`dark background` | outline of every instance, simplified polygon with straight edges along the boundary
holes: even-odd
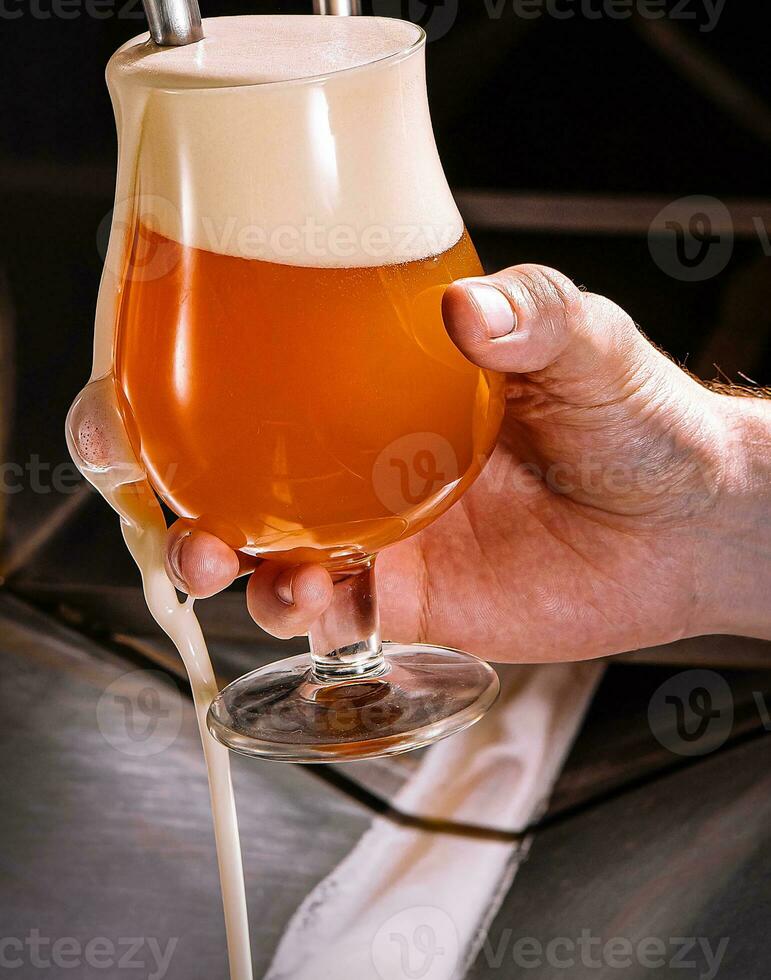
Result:
[[[428,25],[429,90],[440,153],[483,260],[489,269],[526,260],[554,265],[594,292],[605,293],[626,308],[649,336],[702,377],[771,383],[771,262],[750,220],[756,216],[771,231],[766,194],[771,161],[771,80],[767,56],[768,18],[759,6],[728,0],[713,31],[702,0],[668,1],[669,16],[660,20],[620,19],[595,14],[604,0],[574,0],[572,19],[520,17],[520,0],[448,0],[430,5],[404,0],[403,12]],[[136,580],[107,509],[88,499],[82,532],[95,543],[71,565],[70,513],[80,509],[77,475],[69,467],[62,429],[67,407],[89,373],[94,309],[112,198],[116,152],[114,123],[103,76],[108,57],[120,44],[146,28],[139,0],[101,0],[96,19],[81,0],[4,0],[0,7],[0,67],[4,81],[0,125],[0,275],[3,283],[3,363],[8,444],[4,457],[22,468],[37,463],[63,474],[68,485],[31,493],[27,475],[21,489],[0,495],[8,513],[0,574],[26,594],[72,587],[73,578],[120,585]],[[666,203],[688,195],[712,195],[740,216],[730,260],[720,273],[693,283],[660,268],[649,249],[648,224]],[[221,2],[203,5],[204,16],[250,12],[310,12],[310,3]],[[399,14],[399,0],[365,0],[365,12]],[[522,220],[533,194],[546,201],[547,218]],[[503,205],[474,206],[472,195],[480,190],[505,194]],[[613,205],[610,228],[598,233],[596,223]],[[572,0],[558,0],[558,10],[567,10]]]
[[[66,410],[90,371],[94,310],[112,198],[116,152],[113,118],[102,74],[112,50],[145,28],[138,2],[103,3],[101,21],[73,5],[68,18],[46,15],[59,0],[0,0],[0,478],[0,793],[0,902],[4,934],[25,936],[32,925],[50,936],[182,936],[169,980],[220,980],[227,972],[204,775],[190,704],[183,734],[168,754],[145,760],[122,757],[98,732],[96,705],[110,681],[137,667],[159,666],[187,692],[180,664],[148,617],[114,514],[76,475],[62,436]],[[522,20],[508,1],[499,20],[488,17],[484,0],[465,0],[449,31],[441,33],[457,2],[432,7],[428,53],[430,95],[440,152],[479,251],[489,269],[523,261],[546,262],[626,307],[648,335],[703,377],[771,385],[771,263],[751,219],[771,233],[771,78],[765,5],[728,0],[715,30],[706,33],[702,3],[666,0],[671,16],[658,22],[590,18]],[[538,817],[532,852],[490,929],[491,948],[513,935],[648,934],[731,937],[721,979],[766,980],[770,972],[767,932],[771,855],[767,729],[759,705],[770,705],[768,643],[722,637],[698,639],[613,660],[544,815]],[[389,817],[388,802],[416,763],[414,753],[367,767],[283,767],[234,759],[257,974],[265,968],[289,917],[308,892],[351,848],[376,813]],[[734,723],[724,747],[705,757],[680,756],[653,736],[648,702],[661,685],[693,665],[714,667],[730,685]],[[649,248],[648,226],[663,206],[689,195],[709,195],[726,202],[737,236],[720,273],[687,283],[664,251]],[[243,596],[231,591],[197,606],[221,682],[288,652],[260,634],[245,612]],[[204,1],[204,14],[310,11],[310,3],[212,3]],[[469,977],[499,980],[515,967],[493,970],[480,958]],[[398,0],[374,0],[377,13],[398,12]]]

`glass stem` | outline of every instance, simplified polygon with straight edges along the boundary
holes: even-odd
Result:
[[[334,582],[333,599],[327,610],[313,626],[309,634],[311,656],[315,677],[322,682],[341,681],[380,674],[385,667],[382,649],[374,570],[375,556],[370,556],[354,564],[327,567]]]

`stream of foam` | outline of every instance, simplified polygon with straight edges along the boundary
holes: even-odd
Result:
[[[120,516],[124,540],[141,573],[145,598],[152,616],[176,645],[190,680],[208,775],[232,980],[253,980],[245,888],[236,811],[228,751],[211,737],[205,724],[208,708],[218,689],[210,657],[191,599],[181,604],[164,568],[166,525],[159,503],[131,449],[120,412],[114,380],[109,376],[90,382],[75,401],[68,416],[67,433],[69,448],[84,475]]]

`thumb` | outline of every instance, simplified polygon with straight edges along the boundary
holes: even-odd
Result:
[[[465,356],[478,366],[502,372],[527,373],[549,370],[549,374],[560,380],[578,380],[597,372],[606,379],[625,365],[627,370],[638,360],[659,353],[643,338],[625,311],[603,297],[581,291],[567,277],[553,269],[535,265],[519,265],[487,277],[461,279],[450,285],[444,294],[442,308],[445,325],[452,340]]]

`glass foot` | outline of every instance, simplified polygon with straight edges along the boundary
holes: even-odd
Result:
[[[498,676],[489,664],[461,651],[428,645],[384,643],[382,668],[377,673],[340,680],[323,680],[314,674],[309,654],[298,656],[265,666],[231,683],[213,700],[208,713],[208,728],[215,739],[236,753],[278,761],[302,763],[340,762],[395,754],[419,748],[467,728],[481,718],[496,699],[499,689]]]

